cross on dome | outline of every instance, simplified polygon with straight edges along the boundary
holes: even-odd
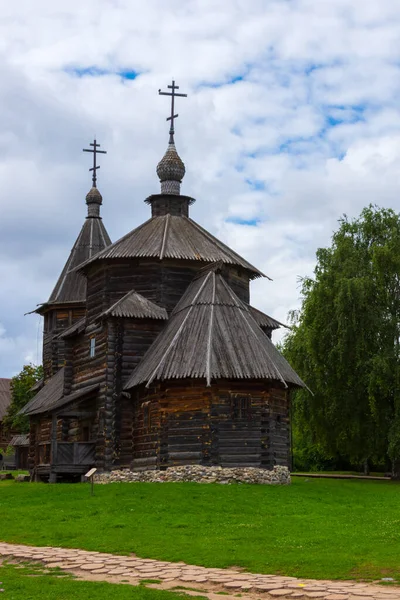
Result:
[[[174,80],[172,80],[172,85],[168,85],[169,92],[158,91],[159,95],[171,96],[171,115],[165,119],[170,122],[169,141],[166,153],[157,166],[157,173],[161,183],[161,194],[179,195],[181,182],[185,174],[185,167],[183,162],[176,151],[174,140],[174,121],[179,115],[175,113],[175,97],[187,97],[187,94],[179,93],[175,90],[179,90],[179,86],[176,85]]]
[[[169,134],[170,134],[169,144],[174,144],[174,121],[179,115],[174,113],[175,97],[187,97],[187,94],[177,93],[176,90],[179,90],[179,86],[176,85],[174,80],[172,80],[172,85],[167,85],[168,89],[171,89],[171,92],[162,92],[160,88],[158,91],[159,95],[165,95],[171,97],[171,115],[165,119],[168,121],[171,121]]]
[[[88,152],[93,153],[93,167],[88,170],[92,172],[92,184],[95,189],[97,187],[96,182],[97,184],[97,176],[96,171],[101,167],[97,165],[96,157],[97,158],[98,153],[106,154],[108,152],[103,150],[99,150],[97,149],[101,147],[99,143],[98,145],[95,138],[94,141],[95,142],[88,144],[94,148],[92,149],[83,149],[84,152]]]
[[[102,197],[97,187],[97,171],[100,167],[97,163],[97,154],[106,154],[107,152],[103,150],[99,150],[100,144],[97,143],[96,138],[94,138],[94,142],[89,144],[92,148],[87,149],[83,149],[84,152],[89,152],[93,154],[93,167],[88,170],[92,172],[92,188],[88,193],[86,197],[86,202],[88,206],[88,217],[100,217],[100,206],[102,203]]]

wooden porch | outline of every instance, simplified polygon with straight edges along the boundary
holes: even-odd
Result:
[[[58,477],[62,477],[68,475],[76,475],[74,476],[84,475],[95,462],[95,441],[88,442],[53,442],[53,448],[49,457],[50,444],[45,444],[41,446],[41,451],[42,458],[37,465],[35,471],[36,479],[48,479],[50,483],[55,483]]]

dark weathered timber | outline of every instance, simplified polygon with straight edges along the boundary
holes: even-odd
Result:
[[[150,258],[163,259],[178,259],[182,261],[194,261],[205,264],[218,262],[242,268],[248,272],[250,278],[263,277],[263,273],[257,269],[231,249],[217,239],[189,217],[168,214],[161,216],[153,217],[125,236],[82,264],[79,271],[86,272],[90,265],[106,261],[117,259]]]
[[[142,386],[133,400],[134,412],[134,425],[132,434],[133,456],[131,467],[136,470],[147,468],[164,468],[175,465],[194,464],[232,466],[249,466],[271,468],[276,464],[289,466],[288,423],[288,394],[286,390],[271,383],[258,382],[240,384],[216,381],[207,392],[199,382],[195,387],[189,380],[153,386],[150,390]],[[236,397],[241,397],[246,389],[248,408],[240,414],[234,414],[233,404]]]
[[[152,218],[109,247],[99,219],[100,193],[95,187],[87,194],[88,218],[50,300],[38,310],[46,316],[43,347],[45,384],[26,409],[30,415],[29,466],[35,478],[56,481],[66,476],[79,478],[90,464],[101,470],[132,467],[137,470],[166,468],[170,466],[192,464],[272,468],[276,464],[289,465],[289,393],[291,387],[304,384],[268,339],[280,323],[249,305],[249,283],[263,274],[189,218],[189,208],[194,199],[180,195],[180,185],[186,169],[171,143],[157,168],[162,192],[147,199],[152,211]]]
[[[222,275],[210,269],[193,282],[175,308],[167,325],[131,377],[125,387],[130,389],[143,383],[149,385],[154,381],[189,378],[204,379],[209,387],[213,379],[259,379],[280,381],[286,388],[290,384],[300,386],[305,385],[265,334],[254,319],[248,305],[244,304],[228,285]]]
[[[56,284],[47,302],[41,305],[36,311],[44,316],[43,362],[44,370],[44,378],[46,382],[65,364],[64,348],[64,339],[59,335],[71,326],[85,315],[86,293],[86,278],[75,270],[79,265],[109,245],[111,241],[100,216],[100,206],[102,202],[102,198],[96,187],[91,189],[86,198],[88,209],[88,215],[77,238]]]

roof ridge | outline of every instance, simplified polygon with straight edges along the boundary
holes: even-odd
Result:
[[[268,337],[261,329],[258,325],[248,309],[245,309],[250,321],[250,328],[253,335],[257,340],[257,335],[259,331],[260,331],[267,341],[272,344],[271,340]],[[274,360],[270,355],[265,347],[261,345],[261,349],[264,354],[270,360],[274,367],[279,377],[279,378],[286,388],[289,388],[286,382],[282,376],[279,369],[276,364]],[[246,321],[246,318],[243,313],[243,309],[239,307],[239,311],[243,319]],[[253,330],[252,323],[257,327],[257,330]]]
[[[152,217],[100,252],[83,262],[75,269],[79,272],[84,272],[87,266],[97,260],[101,260],[125,258],[150,258],[188,260],[210,264],[217,262],[221,262],[226,265],[234,265],[250,272],[250,278],[266,276],[250,263],[190,218],[183,215],[174,215],[169,214]]]
[[[206,371],[207,379],[207,386],[211,386],[211,366],[212,344],[212,338],[214,318],[215,297],[216,291],[216,276],[215,272],[212,272],[212,277],[213,289],[212,294],[211,309],[209,327],[209,331],[207,345]]]
[[[106,250],[109,251],[115,247],[126,239],[134,232],[136,232],[143,228],[144,226],[154,219],[154,217],[151,217],[137,227],[126,234],[100,251],[95,255],[93,257],[89,258],[75,268],[78,272],[97,258],[101,258],[101,256],[98,256]],[[160,217],[155,218],[164,218],[164,216]]]
[[[135,293],[135,290],[133,289],[129,291],[123,296],[118,300],[112,304],[109,308],[105,310],[102,314],[103,315],[109,314],[112,310],[118,306],[121,302],[132,294]]]
[[[86,225],[86,221],[82,226],[79,234],[74,244],[71,249],[70,253],[64,267],[66,269],[64,276],[60,285],[58,288],[57,293],[54,300],[57,300],[61,292],[66,280],[68,273],[72,270],[66,267],[72,262],[73,255],[74,256],[79,245],[79,241],[81,240]],[[57,287],[58,282],[57,280],[56,287]],[[50,298],[53,294],[52,291]]]
[[[194,306],[194,304],[190,306],[190,307],[186,315],[165,352],[161,360],[150,376],[148,381],[145,387],[149,387],[153,380],[160,365],[162,365],[173,346],[180,335],[181,332]],[[198,291],[196,295],[194,301],[201,292],[205,285],[209,275],[207,275],[202,285]]]
[[[181,307],[177,312],[173,311],[169,322],[150,347],[131,375],[125,386],[125,390],[143,384],[149,387],[155,380],[166,381],[173,379],[204,378],[208,387],[214,379],[258,379],[266,381],[277,381],[286,388],[290,385],[305,386],[301,379],[286,360],[279,352],[254,318],[248,305],[239,298],[221,274],[210,271],[204,275],[202,280],[194,280],[189,286],[182,299]],[[210,298],[209,302],[205,305],[200,302],[204,298]]]
[[[162,240],[160,252],[160,260],[162,260],[164,256],[165,249],[167,240],[167,236],[170,222],[170,216],[169,212],[166,216],[163,238]]]
[[[168,319],[168,314],[165,308],[157,304],[138,292],[134,288],[125,294],[99,315],[98,319],[108,316],[134,318],[145,318],[164,319]],[[135,316],[132,312],[136,309],[131,306],[125,307],[127,312],[132,314],[125,314],[113,315],[113,311],[119,308],[123,310],[124,303],[132,296],[136,296],[137,300],[139,303],[139,312]],[[141,309],[142,313],[140,316],[140,310]]]
[[[237,307],[242,308],[246,310],[248,310],[240,299],[234,292],[227,282],[226,281],[222,274],[220,274],[221,281],[225,288]]]

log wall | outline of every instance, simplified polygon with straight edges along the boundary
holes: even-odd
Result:
[[[58,307],[50,310],[45,314],[45,322],[43,338],[43,359],[44,377],[45,381],[51,378],[65,363],[65,341],[56,337],[67,328],[85,315],[85,309],[84,304],[73,308]]]
[[[276,465],[289,466],[290,446],[290,437],[288,411],[288,396],[286,390],[255,382],[236,383],[229,385],[222,382],[207,388],[195,382],[184,384],[180,383],[154,386],[148,390],[142,388],[132,399],[134,417],[133,436],[133,460],[131,466],[136,470],[189,464],[220,465],[224,467],[251,466],[269,469]]]
[[[94,265],[88,274],[87,291],[87,313],[88,323],[92,323],[104,311],[133,289],[144,297],[165,308],[170,313],[176,305],[199,270],[206,265],[201,262],[192,261],[162,260],[143,259],[126,261],[120,260],[107,264]],[[234,291],[245,302],[249,303],[249,277],[241,268],[233,267],[227,267],[224,275]]]

